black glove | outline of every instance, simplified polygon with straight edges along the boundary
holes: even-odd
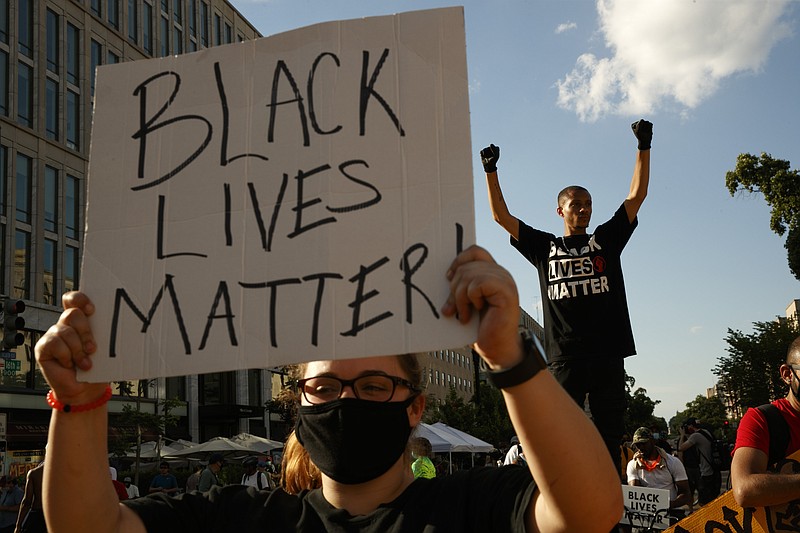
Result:
[[[500,148],[492,144],[480,151],[481,160],[486,173],[496,172],[497,168],[497,162],[500,156]]]
[[[648,150],[651,148],[651,144],[653,132],[653,124],[645,119],[641,119],[631,125],[634,134],[638,141],[638,150]]]

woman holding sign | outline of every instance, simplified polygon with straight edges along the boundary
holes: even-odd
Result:
[[[95,346],[87,317],[96,312],[92,303],[81,292],[64,295],[64,313],[37,344],[36,357],[53,391],[48,395],[53,411],[44,483],[45,512],[51,532],[83,530],[90,523],[94,532],[192,531],[196,532],[339,531],[448,531],[609,532],[623,512],[618,476],[593,425],[547,371],[533,338],[518,334],[519,306],[515,281],[485,250],[474,246],[457,256],[446,275],[452,291],[441,312],[466,323],[476,311],[481,317],[475,348],[491,369],[491,380],[502,390],[514,426],[528,457],[528,467],[480,468],[441,478],[414,480],[405,451],[410,436],[420,422],[425,404],[420,363],[411,355],[311,362],[302,366],[301,397],[296,434],[321,476],[321,488],[292,495],[280,489],[269,492],[235,485],[168,499],[157,495],[120,504],[107,478],[107,385],[77,382],[74,367],[89,369]]]

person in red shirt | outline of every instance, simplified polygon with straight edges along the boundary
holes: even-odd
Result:
[[[770,439],[776,436],[770,434],[769,426],[764,412],[757,408],[750,408],[740,422],[731,467],[731,479],[734,496],[738,504],[744,507],[761,507],[777,505],[800,499],[800,473],[781,474],[768,472]],[[780,366],[781,379],[790,387],[787,396],[772,402],[788,425],[789,435],[788,444],[784,456],[789,456],[800,448],[800,367],[800,336],[790,344],[785,363]]]

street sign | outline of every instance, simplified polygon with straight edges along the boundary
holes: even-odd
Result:
[[[4,351],[0,351],[0,359],[16,359],[16,352],[2,350]]]

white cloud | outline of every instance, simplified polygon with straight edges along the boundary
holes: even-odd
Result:
[[[781,18],[786,14],[791,0],[629,0],[597,0],[601,34],[610,53],[610,57],[598,57],[588,52],[578,57],[574,69],[557,82],[559,107],[574,111],[583,121],[594,121],[607,114],[632,115],[648,114],[667,103],[677,102],[684,110],[694,108],[716,91],[721,80],[736,73],[759,71],[766,61],[770,51],[777,42],[791,34],[790,24]]]
[[[702,332],[704,328],[705,327],[698,325],[696,325],[689,328],[689,332],[692,334],[698,334]]]
[[[555,34],[560,34],[570,30],[573,30],[577,28],[577,24],[573,22],[567,22],[558,25],[555,30]]]

